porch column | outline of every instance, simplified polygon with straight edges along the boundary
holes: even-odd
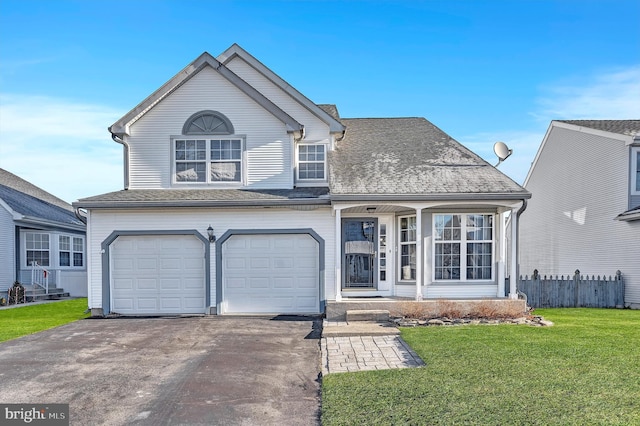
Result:
[[[506,253],[507,239],[505,221],[505,216],[503,212],[499,210],[499,211],[496,215],[498,222],[497,231],[498,229],[497,242],[498,245],[497,250],[498,257],[497,262],[497,276],[498,284],[497,297],[503,298],[505,294],[506,259]]]
[[[518,268],[517,262],[518,258],[517,254],[518,244],[517,238],[518,236],[518,224],[517,209],[512,209],[510,217],[511,223],[511,235],[510,278],[509,299],[517,299],[517,288],[516,286],[518,278],[517,276]]]
[[[424,261],[423,256],[422,225],[422,215],[421,217],[422,208],[416,208],[416,291],[415,300],[419,301],[423,300],[422,292],[423,272],[423,265]]]
[[[341,282],[342,276],[341,272],[342,248],[341,217],[341,211],[338,207],[335,210],[335,286],[335,300],[338,302],[342,301],[341,288]]]

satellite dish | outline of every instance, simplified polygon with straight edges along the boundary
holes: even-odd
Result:
[[[495,167],[497,167],[501,162],[505,160],[512,154],[513,150],[508,148],[508,146],[503,142],[496,142],[493,148],[495,153],[499,160]]]

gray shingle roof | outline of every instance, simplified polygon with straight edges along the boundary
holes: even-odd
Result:
[[[113,192],[79,200],[74,205],[80,207],[99,207],[112,206],[112,207],[137,205],[142,206],[203,206],[213,207],[236,206],[253,206],[293,204],[329,204],[328,188],[301,188],[273,190],[227,189],[154,189],[150,190],[142,189],[132,189]]]
[[[451,194],[505,194],[529,197],[529,192],[435,126],[424,118],[378,118],[340,119],[347,127],[345,138],[337,143],[335,151],[329,153],[329,182],[332,195],[412,195],[419,196]]]
[[[631,136],[636,136],[640,135],[640,120],[554,120],[560,122],[580,126],[603,131]]]
[[[25,217],[50,222],[55,222],[64,225],[68,225],[85,226],[75,215],[72,211],[60,207],[43,200],[4,185],[0,184],[0,198],[15,212]]]
[[[23,179],[1,168],[0,169],[0,184],[16,190],[54,205],[66,210],[73,212],[73,208],[70,204]]]
[[[318,104],[317,106],[337,120],[340,121],[340,118],[338,110],[336,105],[334,104]]]

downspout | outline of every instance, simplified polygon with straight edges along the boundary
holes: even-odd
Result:
[[[293,132],[294,142],[298,142],[304,139],[306,135],[304,126],[303,126],[297,131],[295,131]]]
[[[516,240],[515,244],[516,256],[516,278],[515,276],[516,284],[516,290],[517,288],[517,281],[520,275],[520,256],[519,254],[520,236],[519,230],[520,226],[520,215],[526,210],[527,206],[527,199],[522,199],[523,204],[517,212],[516,215]]]
[[[86,211],[82,210],[82,209],[78,207],[74,209],[75,216],[82,222],[86,225],[87,224],[87,220]]]
[[[124,189],[127,190],[129,189],[129,144],[114,133],[111,133],[112,140],[124,146],[124,154],[123,152],[124,160]]]

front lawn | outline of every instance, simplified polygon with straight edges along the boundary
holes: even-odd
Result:
[[[329,374],[322,379],[322,425],[400,424],[415,425],[445,425],[460,424],[507,425],[640,424],[640,311],[596,309],[538,309],[536,313],[555,323],[553,327],[534,327],[519,325],[484,325],[449,327],[422,327],[402,329],[402,337],[427,363],[425,368],[351,373]]]
[[[16,308],[0,310],[0,342],[45,330],[88,317],[90,315],[84,313],[88,308],[87,297],[62,301],[32,305],[27,304]]]

